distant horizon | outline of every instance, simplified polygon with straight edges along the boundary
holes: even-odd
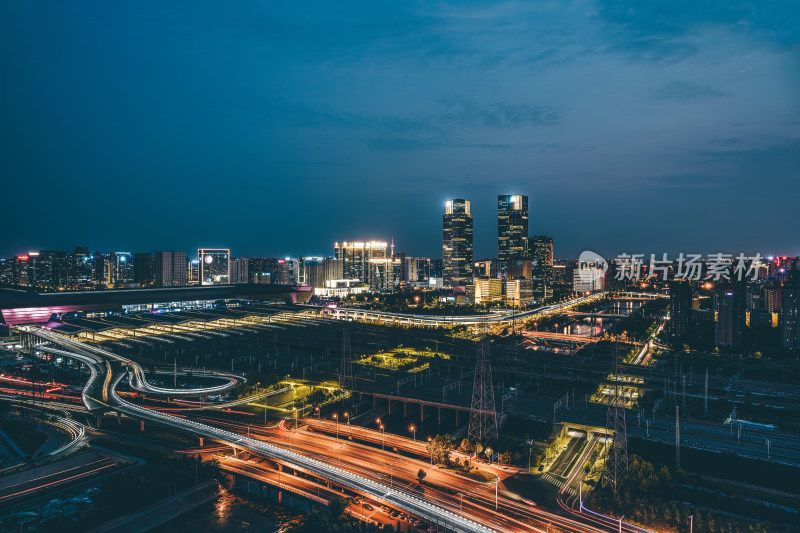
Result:
[[[283,254],[238,254],[235,249],[225,246],[208,246],[192,247],[187,250],[179,248],[150,250],[121,248],[109,249],[96,248],[83,244],[76,245],[65,248],[52,247],[32,248],[13,254],[0,254],[0,257],[10,259],[33,252],[54,251],[73,253],[77,246],[87,246],[91,253],[109,254],[115,252],[136,253],[177,252],[186,252],[188,260],[192,258],[198,249],[229,249],[231,259],[246,258],[266,258],[289,259],[320,257],[326,258],[334,256],[332,243],[330,253]],[[689,254],[701,254],[705,260],[709,255],[718,253],[729,254],[734,258],[742,252],[749,257],[759,253],[763,259],[786,257],[800,257],[800,253],[770,252],[766,253],[761,250],[747,250],[743,249],[727,250],[714,249],[705,251],[696,249],[660,250],[641,250],[625,249],[608,255],[591,249],[577,251],[574,256],[554,254],[554,260],[577,260],[580,254],[585,251],[598,252],[604,259],[613,259],[622,253],[633,254],[644,254],[645,261],[649,261],[651,254],[656,254],[656,258],[660,259],[663,253],[667,253],[667,259],[674,260],[680,253]],[[395,254],[403,253],[408,257],[441,259],[441,251],[436,255],[411,253],[401,248],[395,242]],[[379,238],[354,238],[349,240],[359,242],[375,241],[385,242],[391,247],[391,240]],[[486,260],[497,260],[496,251],[494,256],[474,255],[474,262]],[[554,250],[557,245],[554,238]]]

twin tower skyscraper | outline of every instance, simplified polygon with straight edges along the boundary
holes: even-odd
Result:
[[[497,246],[498,274],[505,275],[515,261],[531,261],[542,266],[549,264],[552,273],[552,239],[547,237],[535,237],[532,244],[528,235],[528,197],[524,195],[499,195],[497,202]],[[443,219],[443,252],[442,256],[443,282],[446,287],[465,286],[473,282],[473,268],[474,264],[473,249],[473,218],[470,208],[470,202],[461,198],[446,201]]]

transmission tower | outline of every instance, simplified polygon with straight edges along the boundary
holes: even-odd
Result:
[[[349,329],[345,326],[343,330],[342,352],[341,357],[340,380],[340,384],[341,388],[352,388],[353,383],[352,364],[352,355]]]
[[[613,376],[615,381],[614,394],[607,411],[606,436],[610,434],[612,440],[605,466],[605,472],[603,478],[603,486],[611,485],[615,494],[617,492],[621,479],[627,471],[628,467],[627,434],[626,428],[625,409],[622,399],[618,370],[617,346],[615,341],[613,347],[612,354],[614,366]]]
[[[468,434],[469,438],[484,445],[496,441],[498,437],[497,419],[496,415],[489,343],[481,342],[478,347],[474,377],[474,381]]]

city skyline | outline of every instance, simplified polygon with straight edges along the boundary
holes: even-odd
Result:
[[[297,255],[322,252],[343,235],[359,235],[416,244],[419,255],[434,255],[441,244],[435,228],[446,198],[467,197],[474,207],[476,256],[494,256],[494,206],[497,194],[528,194],[531,233],[554,236],[557,256],[575,256],[585,248],[610,256],[625,249],[743,249],[798,254],[793,232],[794,201],[800,194],[800,118],[796,4],[672,4],[631,11],[613,2],[549,6],[513,2],[499,5],[388,5],[320,7],[310,19],[300,7],[254,8],[246,17],[234,7],[200,3],[151,7],[90,3],[66,12],[35,4],[2,5],[3,84],[1,148],[7,196],[24,199],[34,185],[37,202],[9,202],[4,220],[16,230],[2,238],[2,254],[33,248],[63,248],[78,239],[99,248],[182,249],[200,245],[228,247],[245,255]],[[69,220],[70,233],[52,231]],[[597,218],[605,218],[607,231],[598,231]],[[29,28],[46,28],[46,40]]]
[[[800,2],[740,0],[493,2],[217,2],[202,0],[149,3],[26,1],[0,3],[0,161],[3,231],[0,240],[0,531],[219,531],[466,533],[800,533],[800,251],[796,208],[800,187]]]

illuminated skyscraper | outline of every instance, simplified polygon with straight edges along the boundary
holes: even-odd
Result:
[[[455,199],[446,201],[443,219],[443,249],[442,260],[444,287],[465,286],[472,283],[473,253],[473,218],[470,212],[470,202],[463,199]]]
[[[230,258],[230,249],[198,249],[199,271],[199,276],[201,285],[209,285],[230,284],[230,266],[229,262]]]
[[[732,282],[725,284],[721,284],[717,286],[715,295],[716,301],[717,318],[715,332],[715,342],[717,346],[728,347],[736,347],[741,345],[746,323],[746,284],[741,282]]]
[[[113,252],[110,256],[111,279],[109,279],[109,283],[119,285],[133,282],[134,274],[132,255],[130,252]]]
[[[534,298],[540,301],[544,301],[552,297],[553,293],[554,274],[553,269],[553,241],[552,237],[544,236],[533,236],[528,239],[532,264],[533,292]]]
[[[351,241],[335,242],[335,259],[342,261],[342,271],[345,279],[359,279],[364,283],[372,285],[375,272],[373,260],[383,260],[390,259],[388,252],[388,243],[383,241],[355,242]]]
[[[688,335],[691,322],[692,294],[692,284],[690,280],[676,279],[669,283],[670,305],[670,344],[674,347],[682,347]]]
[[[528,257],[528,197],[524,195],[498,195],[498,259],[502,265],[513,259],[524,259]]]

